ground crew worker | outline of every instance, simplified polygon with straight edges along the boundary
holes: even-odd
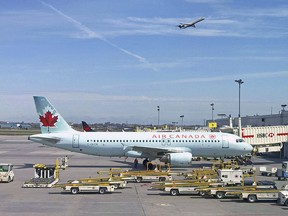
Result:
[[[134,163],[134,168],[137,169],[138,165],[138,160],[139,159],[135,158]]]

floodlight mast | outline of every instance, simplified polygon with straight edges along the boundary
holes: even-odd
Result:
[[[241,84],[242,84],[245,82],[241,79],[237,80],[234,81],[237,82],[239,85],[239,109],[238,118],[239,124],[238,122],[239,131],[238,135],[241,137],[242,137],[242,133],[241,122],[241,112],[240,101],[241,97],[240,99],[241,93]]]

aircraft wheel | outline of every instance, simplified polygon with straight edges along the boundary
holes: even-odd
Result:
[[[74,194],[78,194],[79,192],[79,188],[71,188],[71,193]]]
[[[143,160],[143,165],[146,169],[147,166],[147,163],[150,161],[146,158],[147,159]]]

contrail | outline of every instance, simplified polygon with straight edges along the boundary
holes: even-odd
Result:
[[[157,69],[152,66],[148,60],[147,60],[143,57],[127,50],[109,41],[86,26],[80,22],[65,14],[53,6],[44,2],[39,0],[44,6],[48,7],[55,12],[60,15],[75,26],[75,27],[84,32],[91,38],[96,38],[100,40],[121,51],[126,54],[135,58],[141,62],[146,64],[150,67],[155,71],[157,71]]]

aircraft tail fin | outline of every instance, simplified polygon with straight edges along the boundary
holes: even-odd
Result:
[[[87,132],[94,132],[94,130],[84,121],[82,121],[82,126],[84,131]]]
[[[39,96],[34,96],[34,100],[36,108],[37,113],[39,116],[40,126],[42,134],[43,133],[54,133],[63,132],[74,131],[59,113],[53,106],[45,97]]]

